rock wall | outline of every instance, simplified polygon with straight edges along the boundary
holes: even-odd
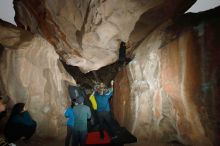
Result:
[[[193,15],[189,14],[184,15],[181,19],[174,22],[170,21],[164,23],[158,27],[144,39],[135,51],[135,57],[129,65],[120,72],[116,78],[116,91],[113,103],[118,108],[114,108],[114,114],[119,123],[128,128],[138,139],[138,143],[133,145],[143,145],[152,144],[177,142],[186,145],[217,145],[219,130],[219,115],[218,111],[219,103],[219,62],[220,55],[219,25],[219,8],[211,11]],[[129,79],[129,88],[123,84]]]
[[[67,86],[69,84],[74,84],[75,82],[71,76],[67,74],[60,61],[58,55],[55,51],[53,46],[40,36],[32,34],[31,33],[14,27],[1,21],[0,26],[0,43],[4,46],[1,47],[0,64],[0,90],[2,95],[8,95],[11,99],[11,104],[22,102],[26,103],[26,107],[36,121],[38,125],[36,134],[43,137],[53,137],[62,138],[65,136],[66,130],[65,122],[66,120],[63,114],[67,104],[68,95]]]

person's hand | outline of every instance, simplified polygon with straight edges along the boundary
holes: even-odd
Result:
[[[23,109],[23,111],[27,111],[27,108],[26,103]]]
[[[98,85],[94,85],[93,90],[96,91],[97,91]]]
[[[95,93],[95,91],[93,91],[91,95],[94,95]]]
[[[2,112],[6,110],[6,104],[5,104],[1,102],[0,103],[0,112]]]
[[[111,84],[112,87],[114,85],[114,81],[112,79],[110,84]]]

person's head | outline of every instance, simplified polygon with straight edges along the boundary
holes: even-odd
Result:
[[[101,95],[103,95],[106,90],[106,87],[104,83],[102,82],[101,82],[98,88],[98,93]]]
[[[75,101],[73,99],[71,102],[71,106],[70,104],[71,108],[73,108],[75,104]]]
[[[11,114],[14,115],[15,114],[19,114],[23,112],[24,110],[25,104],[23,103],[18,103],[13,106]]]
[[[83,104],[84,100],[85,99],[81,96],[76,99],[76,103],[81,104]]]
[[[120,44],[120,48],[126,47],[126,43],[122,41]]]

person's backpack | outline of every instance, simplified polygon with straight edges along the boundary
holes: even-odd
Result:
[[[75,100],[79,97],[81,96],[85,98],[86,96],[86,95],[85,91],[82,87],[78,86],[69,85],[68,89],[69,91],[69,93],[71,100]]]

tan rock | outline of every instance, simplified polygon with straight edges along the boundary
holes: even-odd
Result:
[[[185,21],[184,15],[177,24],[173,24],[169,21],[162,24],[149,35],[142,42],[135,51],[135,58],[131,61],[127,67],[120,71],[116,78],[115,84],[115,95],[113,103],[114,111],[115,116],[122,126],[126,127],[138,138],[138,143],[132,145],[158,145],[163,143],[176,141],[186,145],[202,145],[211,146],[218,142],[218,133],[215,129],[219,126],[212,121],[219,121],[218,111],[219,103],[219,76],[219,48],[220,44],[219,37],[219,20],[219,7],[218,9],[200,14],[191,15],[195,17],[187,16]],[[167,31],[168,26],[172,26],[171,30]],[[129,79],[129,83],[125,82]]]
[[[66,118],[62,115],[66,107],[68,99],[68,95],[67,84],[75,84],[74,79],[68,74],[66,72],[61,62],[60,62],[58,54],[55,52],[54,47],[39,35],[34,35],[28,32],[14,27],[10,27],[1,23],[0,28],[1,33],[0,36],[0,42],[5,48],[1,54],[0,71],[0,90],[2,94],[7,95],[11,98],[12,103],[22,102],[26,103],[28,109],[33,117],[37,122],[38,125],[37,130],[37,135],[44,137],[55,137],[64,138],[66,128],[65,124]]]

